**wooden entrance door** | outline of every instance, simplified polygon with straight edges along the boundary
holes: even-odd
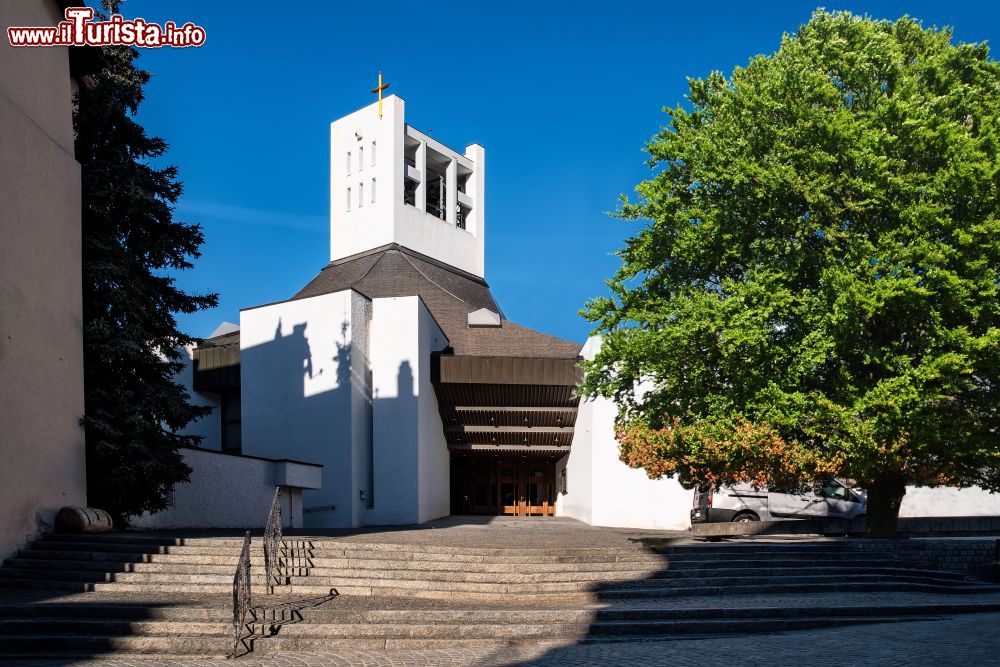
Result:
[[[550,464],[523,464],[523,477],[524,503],[522,515],[554,516],[554,502],[555,498],[554,479],[554,466]]]
[[[518,516],[554,516],[555,491],[554,486],[554,464],[522,463],[501,465],[500,488],[503,514]]]
[[[556,495],[554,463],[493,458],[453,460],[451,474],[452,513],[521,516],[555,516],[554,505]]]

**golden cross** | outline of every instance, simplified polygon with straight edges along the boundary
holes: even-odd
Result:
[[[383,76],[381,71],[378,72],[378,86],[370,92],[378,95],[378,113],[380,120],[382,117],[382,91],[388,88],[391,85],[387,83],[383,84]]]

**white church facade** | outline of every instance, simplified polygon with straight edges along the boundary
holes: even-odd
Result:
[[[619,461],[614,432],[615,405],[605,399],[581,400],[576,393],[580,377],[579,361],[597,353],[598,338],[583,345],[553,337],[507,320],[485,281],[485,148],[474,143],[458,153],[406,123],[404,100],[390,96],[331,124],[330,263],[289,300],[242,309],[239,325],[225,325],[192,352],[192,363],[183,377],[195,401],[215,408],[189,430],[204,437],[202,448],[185,453],[195,471],[190,485],[178,485],[175,508],[136,521],[142,527],[239,526],[259,524],[275,484],[285,489],[286,514],[295,527],[334,528],[421,523],[449,515],[569,516],[594,525],[672,529],[688,528],[692,494],[673,479],[651,480]],[[947,514],[1000,514],[998,498],[973,489],[952,500]],[[941,514],[934,496],[908,495],[903,515]]]

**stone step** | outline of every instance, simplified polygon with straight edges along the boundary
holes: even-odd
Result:
[[[197,559],[158,554],[142,560],[109,559],[103,560],[91,559],[47,558],[53,552],[41,552],[30,556],[23,554],[5,561],[5,566],[19,568],[71,570],[141,571],[154,572],[158,571],[184,573],[221,573],[234,571],[238,558]],[[450,571],[455,572],[514,573],[526,571],[525,565],[499,564],[407,561],[336,559],[294,559],[284,558],[280,561],[288,568],[312,568],[336,570],[375,570],[429,572]],[[546,573],[569,572],[635,572],[654,571],[664,568],[668,563],[644,562],[533,564],[528,568],[531,572]],[[250,560],[253,568],[263,568],[263,558],[255,558]],[[893,561],[885,561],[884,565],[895,565]]]
[[[74,634],[86,636],[130,637],[137,636],[162,637],[178,636],[197,637],[232,637],[232,622],[208,622],[178,619],[162,620],[140,620],[97,618],[6,618],[0,625],[0,642],[6,643],[6,637],[36,634],[50,634],[57,635]]]
[[[708,578],[723,576],[776,576],[787,577],[808,574],[902,574],[960,581],[966,579],[962,574],[902,567],[897,563],[845,567],[834,565],[803,566],[797,562],[798,567],[719,567],[715,569],[633,569],[579,570],[571,569],[530,572],[519,569],[512,573],[420,569],[416,570],[377,570],[365,568],[311,568],[281,567],[279,581],[287,581],[288,577],[314,578],[317,583],[333,585],[337,582],[359,577],[392,581],[460,581],[480,583],[520,583],[582,581],[593,582],[627,580]],[[35,559],[12,559],[7,561],[8,570],[0,570],[0,577],[24,576],[51,579],[66,579],[78,581],[130,581],[126,574],[160,574],[158,581],[190,581],[194,583],[219,583],[233,575],[235,565],[201,565],[158,563],[117,563],[57,561],[46,561]],[[255,579],[263,584],[263,565],[255,564],[252,570]],[[212,575],[212,580],[190,579],[191,575]]]
[[[584,623],[624,621],[641,623],[669,620],[693,620],[799,618],[817,613],[815,609],[800,606],[736,607],[721,607],[708,603],[702,607],[677,607],[574,609],[392,609],[368,611],[306,608],[298,613],[304,623],[444,624],[453,623],[503,624]],[[925,616],[967,613],[983,613],[1000,611],[1000,602],[977,603],[889,605],[824,608],[821,613],[826,616]]]
[[[597,608],[528,609],[491,607],[452,609],[409,607],[404,609],[361,609],[348,605],[325,607],[306,606],[283,618],[281,608],[268,611],[258,608],[256,625],[263,627],[319,624],[354,625],[504,624],[509,625],[565,624],[591,624],[599,622],[628,622],[641,623],[672,620],[694,620],[799,618],[817,613],[816,609],[801,606],[723,607],[707,603],[703,607]],[[73,633],[93,635],[160,634],[162,630],[172,634],[196,635],[229,634],[232,613],[226,608],[131,606],[117,604],[45,603],[0,606],[0,611],[8,621],[0,627],[0,634],[67,633],[66,629],[74,628]],[[972,603],[946,603],[836,607],[823,608],[823,616],[922,616],[994,612],[1000,611],[1000,602]]]
[[[114,582],[94,582],[0,577],[0,588],[24,590],[72,592],[79,593],[89,592],[155,594],[163,593],[204,594],[232,594],[232,582],[228,585],[216,584],[141,584]],[[268,592],[263,586],[254,585],[253,595],[263,595]],[[329,588],[316,587],[310,594],[329,594]],[[291,591],[283,591],[283,594],[292,594]],[[293,594],[299,594],[298,590]]]
[[[235,571],[229,573],[209,574],[184,574],[156,572],[110,572],[99,570],[86,571],[18,568],[2,568],[0,572],[0,581],[7,579],[22,579],[79,582],[102,582],[145,583],[157,584],[161,583],[192,584],[223,584],[227,582],[231,585]],[[262,568],[251,573],[252,581],[263,585],[264,579]]]
[[[19,636],[4,636],[3,641],[3,658],[14,659],[19,657],[48,658],[100,656],[104,658],[118,654],[129,655],[137,654],[150,655],[187,656],[202,658],[213,657],[222,658],[227,656],[232,648],[232,639],[228,637],[144,636],[85,636],[70,634],[33,633]]]
[[[801,553],[805,554],[823,552],[841,553],[845,552],[864,553],[890,550],[882,548],[879,540],[843,540],[799,542],[756,540],[721,543],[694,543],[690,542],[678,544],[655,545],[648,548],[656,552],[669,555],[688,552],[695,552],[707,554],[760,552],[773,553]]]
[[[640,626],[633,624],[623,627],[593,626],[567,627],[557,634],[551,626],[523,626],[511,631],[509,636],[496,634],[490,625],[483,629],[485,636],[435,637],[435,625],[427,629],[429,636],[422,636],[418,633],[407,637],[303,636],[287,632],[292,626],[285,627],[278,635],[253,641],[253,655],[266,655],[280,653],[354,651],[407,651],[419,649],[449,649],[515,646],[521,644],[531,644],[556,639],[563,643],[570,640],[580,643],[598,643],[648,640],[655,636],[717,636],[723,634],[746,634],[843,626],[865,623],[897,622],[909,619],[894,617],[815,617],[799,619],[779,619],[771,622],[767,628],[761,628],[761,620],[678,621]]]
[[[290,584],[275,587],[275,592],[281,595],[338,595],[373,597],[389,597],[412,596],[433,599],[489,600],[494,599],[544,599],[548,597],[593,600],[633,597],[641,598],[668,595],[740,594],[781,591],[827,590],[827,587],[840,585],[851,590],[873,591],[877,590],[958,591],[981,590],[958,582],[926,578],[882,575],[848,577],[822,576],[787,578],[735,578],[701,581],[647,580],[593,584],[570,583],[516,584],[473,584],[452,582],[386,582],[378,580],[353,579],[330,584],[307,579],[292,580]],[[231,590],[231,584],[199,582],[181,583],[174,581],[120,581],[102,582],[49,579],[3,578],[0,584],[8,588],[129,593],[224,593]],[[258,583],[254,585],[254,595],[264,595],[267,589]],[[995,588],[985,587],[990,592],[997,592]]]
[[[190,536],[170,536],[137,532],[117,532],[97,534],[70,534],[46,533],[39,538],[37,542],[52,542],[93,544],[98,543],[124,543],[138,545],[155,545],[159,546],[180,545],[190,545],[195,546],[204,545],[241,548],[244,540],[244,536],[208,536],[204,537]],[[263,539],[262,535],[256,534],[251,536],[252,544],[260,545]]]
[[[819,567],[808,566],[787,568],[722,568],[711,570],[634,570],[630,571],[580,572],[569,571],[548,573],[522,572],[516,574],[508,573],[482,573],[474,572],[430,571],[306,568],[282,568],[280,579],[315,579],[322,583],[332,583],[336,581],[356,578],[377,579],[392,581],[443,581],[477,583],[506,583],[517,584],[559,582],[594,582],[611,581],[712,579],[720,577],[795,577],[813,575],[853,576],[858,575],[903,575],[964,581],[965,577],[959,574],[897,567]]]
[[[500,624],[468,623],[412,623],[408,624],[306,623],[280,625],[274,635],[255,642],[255,652],[260,644],[272,638],[318,640],[327,639],[384,640],[415,639],[455,640],[481,639],[518,640],[581,639],[592,637],[621,635],[634,636],[669,636],[679,634],[703,633],[708,634],[762,632],[789,629],[828,627],[845,624],[909,620],[907,615],[827,615],[820,612],[801,615],[797,617],[649,620],[641,622],[627,621],[600,621],[577,623],[554,622],[535,624],[509,623]],[[258,633],[266,633],[272,628],[265,626],[256,629]]]
[[[365,577],[389,580],[443,580],[487,582],[573,581],[590,581],[645,578],[656,573],[658,569],[608,569],[597,571],[558,570],[541,573],[519,574],[511,572],[485,572],[440,571],[432,569],[408,570],[377,570],[373,569],[282,567],[282,576],[318,577],[325,582],[345,577],[353,577],[363,573]],[[7,563],[11,574],[4,575],[5,570],[0,570],[0,576],[18,576],[14,573],[43,578],[63,578],[85,581],[130,581],[129,574],[162,575],[162,580],[201,581],[190,577],[205,575],[214,578],[203,583],[217,583],[233,576],[236,565],[205,565],[146,563],[116,563],[57,561],[51,565],[48,561],[30,559],[24,560],[14,559]],[[251,575],[263,579],[263,564],[254,563]]]
[[[177,554],[213,556],[239,556],[241,550],[240,546],[199,546],[177,545],[141,545],[128,543],[110,542],[95,542],[91,543],[77,542],[70,542],[36,541],[23,551],[60,553],[64,552],[102,554],[120,554],[124,556],[151,554]],[[250,551],[252,555],[263,556],[263,547],[258,543],[253,545]]]
[[[572,556],[594,556],[603,557],[611,555],[650,554],[649,550],[640,546],[618,547],[558,548],[499,548],[457,547],[433,545],[341,541],[322,539],[287,538],[282,541],[282,547],[289,550],[356,551],[391,553],[404,553],[450,556],[458,555],[503,557],[512,556],[548,557]],[[49,535],[33,543],[40,548],[96,550],[115,550],[159,552],[165,548],[173,552],[178,549],[197,550],[240,550],[243,540],[209,538],[201,539],[184,538],[166,539],[115,539],[99,536],[61,535]],[[252,549],[262,549],[262,537],[252,538]]]
[[[933,580],[939,583],[961,581],[965,578],[953,573],[899,568],[804,568],[787,569],[765,568],[757,569],[708,570],[689,572],[656,571],[638,572],[531,573],[517,574],[418,571],[338,570],[309,570],[307,575],[280,576],[279,582],[292,585],[351,586],[380,586],[404,589],[427,588],[462,591],[505,592],[567,592],[601,586],[626,587],[732,585],[756,583],[762,585],[780,581],[791,583],[810,583],[831,580],[871,581],[887,578],[910,581]],[[107,582],[165,584],[232,584],[232,573],[116,572],[19,567],[0,569],[0,578],[94,582]],[[264,584],[262,568],[251,575],[254,582]]]
[[[77,562],[118,563],[168,563],[191,564],[224,565],[235,567],[239,559],[239,553],[235,552],[227,555],[203,555],[199,554],[145,553],[66,551],[29,549],[21,549],[13,558],[23,560],[33,560]],[[252,564],[263,563],[263,552],[251,553]]]
[[[291,586],[320,586],[339,589],[343,587],[375,587],[402,590],[433,590],[482,593],[532,594],[547,593],[569,593],[593,590],[641,588],[693,588],[755,585],[763,588],[777,583],[806,584],[849,581],[858,583],[887,581],[917,583],[929,582],[943,586],[959,583],[952,579],[940,579],[929,576],[904,574],[867,574],[847,575],[833,574],[785,576],[779,575],[714,577],[710,578],[645,578],[637,580],[601,581],[559,581],[520,583],[514,582],[485,583],[461,581],[431,580],[379,579],[356,576],[335,578],[309,577],[289,577],[284,580]]]
[[[943,585],[936,582],[911,582],[894,580],[890,581],[859,582],[849,581],[814,583],[794,583],[790,582],[770,584],[764,589],[757,585],[708,586],[697,588],[609,588],[593,595],[594,599],[607,601],[630,599],[647,599],[709,595],[718,597],[729,596],[789,593],[794,594],[852,592],[899,592],[953,594],[959,595],[999,593],[1000,588],[982,584],[949,582]]]
[[[392,551],[403,549],[418,552],[488,554],[507,555],[527,551],[531,552],[568,553],[644,550],[643,546],[588,547],[471,547],[427,544],[347,540],[334,537],[285,535],[282,542],[287,545],[325,545],[329,548],[365,548],[373,550]],[[760,539],[746,542],[719,544],[687,542],[655,546],[651,548],[664,553],[677,551],[732,552],[755,550],[803,552],[857,550],[870,550],[877,541],[868,540],[792,543]],[[240,547],[244,541],[242,536],[199,537],[195,536],[175,536],[152,533],[147,534],[126,532],[107,534],[45,534],[39,542],[122,543],[164,545],[223,545]],[[260,545],[263,536],[252,535],[253,544]]]
[[[492,603],[545,604],[549,601],[590,603],[611,600],[697,596],[752,595],[784,593],[835,592],[914,592],[959,594],[998,593],[998,587],[949,581],[943,585],[930,580],[918,583],[902,581],[877,581],[855,582],[838,580],[834,583],[772,583],[763,588],[759,585],[742,585],[686,587],[607,588],[596,591],[580,590],[565,592],[539,592],[530,586],[515,592],[496,592],[443,590],[439,588],[403,588],[366,585],[287,585],[272,587],[273,599],[291,601],[304,596],[324,596],[335,595],[376,599],[405,597],[432,600]],[[98,583],[16,578],[1,578],[0,587],[44,591],[113,593],[118,594],[232,594],[232,584],[161,584],[112,582]],[[263,599],[269,591],[264,586],[253,586],[254,600]]]
[[[291,558],[307,558],[389,559],[403,561],[494,563],[549,563],[664,562],[663,558],[649,551],[637,550],[599,554],[560,555],[524,553],[510,556],[492,555],[427,553],[401,550],[339,549],[292,550],[284,549],[282,555]],[[111,554],[124,559],[139,560],[152,555],[219,557],[239,557],[239,549],[192,546],[151,546],[144,548],[128,544],[96,544],[92,546],[66,542],[35,542],[30,548],[19,551],[18,557],[32,557],[38,554],[72,554],[72,558],[87,559],[97,559],[106,558]],[[250,556],[255,559],[264,557],[262,548],[253,548]]]
[[[644,569],[696,570],[726,568],[783,567],[800,567],[806,564],[825,567],[845,567],[871,565],[878,566],[897,566],[903,562],[895,559],[877,559],[859,558],[848,560],[836,559],[784,560],[767,559],[749,560],[705,560],[687,561],[660,559],[608,562],[574,562],[552,563],[471,563],[444,561],[426,561],[357,559],[353,558],[297,558],[283,557],[281,562],[291,567],[337,568],[385,570],[421,570],[479,572],[548,572],[571,571],[587,572],[639,570]]]
[[[573,562],[593,558],[614,562],[626,559],[665,558],[685,560],[698,560],[713,556],[717,558],[737,555],[743,558],[756,554],[769,558],[779,554],[788,559],[825,557],[831,559],[867,557],[884,558],[893,556],[891,551],[871,548],[859,549],[840,543],[801,545],[776,545],[770,544],[713,546],[691,545],[648,549],[643,547],[520,549],[492,549],[403,544],[347,542],[318,539],[300,540],[290,539],[283,542],[284,553],[334,557],[342,556],[378,558],[387,553],[397,560],[443,560],[466,557],[472,562],[489,562],[490,557],[502,561],[512,558],[525,559],[519,562],[561,562],[561,558]],[[242,540],[176,538],[169,540],[151,538],[145,541],[137,541],[129,538],[109,539],[98,536],[59,536],[53,535],[34,543],[38,549],[141,553],[153,553],[222,555],[238,553]],[[254,554],[263,550],[259,536],[251,543]]]
[[[153,599],[143,600],[128,605],[117,602],[72,603],[13,604],[0,605],[0,617],[7,619],[110,619],[118,621],[182,621],[230,624],[232,619],[231,601],[220,596],[219,604],[211,607],[207,606],[178,605],[174,603],[166,603]]]
[[[378,552],[378,558],[347,556],[326,557],[321,555],[305,556],[283,556],[282,561],[291,565],[405,570],[418,570],[422,569],[489,572],[518,572],[529,566],[534,571],[559,571],[572,568],[582,571],[623,570],[649,568],[692,569],[714,569],[720,567],[758,567],[769,564],[778,567],[793,567],[805,562],[813,564],[831,565],[888,564],[905,562],[898,559],[856,554],[810,558],[699,559],[687,560],[654,556],[614,561],[599,561],[592,559],[570,559],[529,562],[520,559],[500,562],[443,560],[428,560],[424,558],[402,558],[397,554]],[[14,559],[20,562],[30,560],[109,563],[171,563],[195,565],[199,564],[235,567],[239,554],[212,555],[180,553],[98,552],[24,549]],[[263,553],[258,551],[251,554],[251,561],[255,568],[263,564]]]

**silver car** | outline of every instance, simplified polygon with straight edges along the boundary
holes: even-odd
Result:
[[[765,521],[791,519],[808,519],[829,518],[848,519],[863,518],[866,513],[866,499],[864,495],[838,479],[830,478],[816,481],[810,486],[797,489],[781,489],[770,487],[755,489],[749,485],[723,486],[716,492],[710,484],[695,488],[691,518],[691,523]]]

